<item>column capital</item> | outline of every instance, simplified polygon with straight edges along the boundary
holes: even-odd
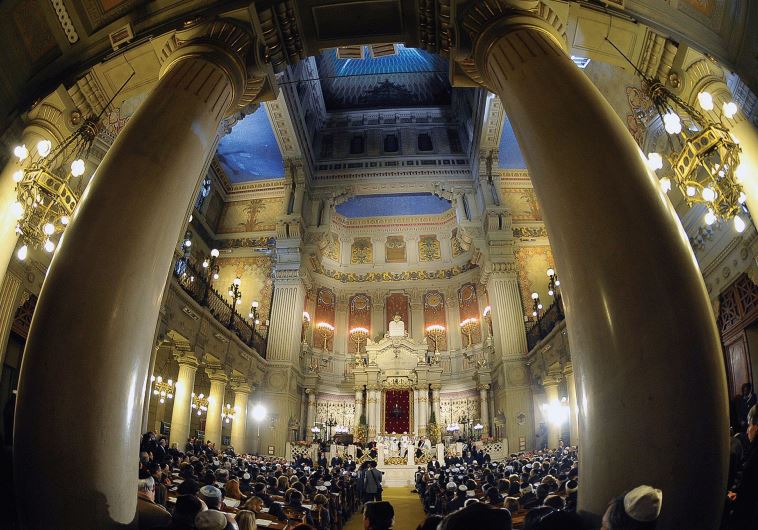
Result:
[[[489,390],[490,389],[490,385],[488,384],[483,384],[478,386],[478,390],[481,392],[485,392]]]
[[[184,59],[202,57],[213,63],[227,75],[232,84],[232,95],[225,109],[225,116],[243,110],[263,93],[272,94],[275,83],[272,70],[266,66],[264,57],[265,49],[239,21],[225,18],[213,19],[188,22],[171,37],[164,47],[163,52],[164,61],[161,68],[160,77],[164,76],[171,68]]]
[[[433,392],[439,392],[441,389],[441,384],[433,383],[430,386]]]
[[[463,74],[453,76],[454,86],[468,86],[472,84],[484,86],[492,90],[485,65],[492,44],[499,39],[516,30],[530,29],[545,34],[562,50],[566,51],[566,24],[549,6],[537,0],[468,0],[457,5],[454,23],[456,27],[455,35],[459,37],[451,42],[454,49],[452,53]],[[530,43],[522,43],[516,48],[523,49],[528,47]],[[523,60],[513,53],[519,62]]]
[[[181,350],[176,350],[172,353],[174,358],[180,366],[188,366],[197,369],[199,365],[199,361],[193,352],[189,351]]]
[[[226,384],[229,379],[227,375],[221,367],[212,367],[208,366],[205,371],[211,382],[217,382]]]
[[[246,379],[242,378],[232,378],[231,383],[231,389],[236,393],[249,394],[255,389]]]
[[[571,361],[570,361],[566,363],[565,364],[563,368],[563,375],[565,376],[569,376],[573,374],[574,373],[573,369],[573,365]]]

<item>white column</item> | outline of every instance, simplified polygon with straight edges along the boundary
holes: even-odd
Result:
[[[267,359],[271,361],[293,361],[298,359],[301,345],[300,340],[302,325],[302,315],[304,307],[305,290],[297,270],[285,270],[277,271],[274,286],[274,291],[267,345]]]
[[[494,272],[488,277],[487,288],[491,310],[490,314],[493,328],[493,344],[496,356],[500,356],[503,361],[504,401],[498,405],[504,412],[507,419],[505,436],[512,447],[518,447],[519,439],[523,437],[527,444],[527,448],[531,448],[534,440],[534,418],[531,387],[526,362],[527,347],[522,305],[518,283],[514,273],[508,272]],[[527,420],[521,425],[514,419],[521,413],[527,414]],[[505,263],[496,265],[507,270],[513,265]]]
[[[422,294],[419,290],[413,293],[410,304],[411,314],[411,324],[410,329],[412,338],[421,344],[425,342],[424,322],[423,309]]]
[[[368,386],[367,393],[367,404],[366,402],[367,413],[368,435],[370,439],[376,438],[377,433],[376,410],[376,391],[372,388]]]
[[[333,340],[333,353],[347,354],[348,348],[348,308],[347,295],[339,292],[336,296],[335,317],[335,328]]]
[[[544,386],[546,396],[546,400],[548,407],[554,406],[559,403],[559,394],[558,385],[560,381],[560,375],[558,374],[548,373],[543,384]],[[548,432],[548,449],[554,449],[558,447],[561,431],[561,426],[553,423],[547,417],[545,422]]]
[[[383,337],[386,331],[385,328],[385,299],[386,293],[383,291],[380,291],[372,293],[371,304],[371,320],[372,324],[371,335],[372,341],[375,337],[379,336]]]
[[[418,404],[419,402],[419,422],[418,435],[422,436],[426,435],[426,430],[429,419],[428,416],[428,388],[425,384],[419,391]]]
[[[234,405],[234,417],[232,421],[231,444],[237,454],[244,454],[249,449],[246,442],[247,420],[248,416],[247,411],[247,404],[252,388],[246,381],[232,381],[232,387],[235,396]]]
[[[432,406],[435,416],[436,423],[439,425],[443,425],[443,419],[441,418],[440,401],[440,386],[435,383],[432,387]]]
[[[205,440],[215,443],[217,449],[221,449],[222,423],[221,413],[224,406],[224,398],[226,386],[228,379],[225,373],[219,369],[208,368],[207,371],[210,381],[209,403],[206,417]]]
[[[315,389],[309,389],[311,388],[305,390],[308,397],[307,416],[305,430],[306,437],[311,437],[312,440],[313,433],[309,430],[314,426],[315,419],[316,403]]]
[[[564,367],[563,373],[566,381],[570,413],[570,444],[576,447],[579,443],[579,427],[578,422],[579,420],[575,376],[572,363],[568,362]]]
[[[375,410],[375,423],[377,432],[382,432],[386,429],[383,421],[383,415],[382,411],[384,402],[384,397],[381,389],[377,389],[375,392],[375,402],[374,406]]]
[[[197,358],[192,353],[179,351],[174,355],[179,365],[179,371],[176,382],[171,421],[171,426],[169,440],[169,445],[176,443],[180,451],[184,451],[184,445],[189,437],[190,423],[192,411],[191,407],[192,397],[196,372],[199,364]]]
[[[413,388],[413,425],[410,426],[413,430],[413,434],[418,434],[419,427],[420,423],[420,414],[419,410],[418,399],[419,393],[417,388]]]
[[[447,332],[448,348],[450,351],[459,350],[462,348],[459,314],[459,309],[456,290],[450,289],[446,294],[446,300],[445,300],[447,320]]]
[[[2,367],[12,324],[17,310],[19,306],[19,300],[22,293],[22,280],[9,270],[0,285],[0,365]]]
[[[488,404],[489,400],[488,395],[489,385],[483,385],[479,388],[480,394],[480,421],[483,426],[482,434],[489,435],[489,419]]]
[[[362,387],[360,388],[356,388],[355,393],[355,410],[354,425],[356,426],[360,425],[360,419],[363,412],[363,391]]]

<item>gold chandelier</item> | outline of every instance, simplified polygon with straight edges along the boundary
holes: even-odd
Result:
[[[746,225],[741,215],[744,211],[745,194],[739,181],[740,148],[722,121],[720,117],[732,118],[738,111],[735,102],[726,102],[720,110],[718,122],[713,121],[666,89],[657,79],[646,79],[647,88],[668,135],[671,152],[667,158],[671,177],[665,176],[660,179],[662,189],[668,192],[673,181],[684,196],[688,206],[702,204],[706,206],[705,223],[712,226],[718,219],[726,221],[733,219],[735,230],[742,232]],[[712,95],[702,91],[698,95],[698,103],[703,111],[716,112]],[[663,169],[663,157],[657,153],[648,153],[648,164],[651,170],[656,171]]]
[[[17,256],[21,261],[27,257],[29,245],[52,253],[57,245],[53,238],[64,231],[81,197],[85,181],[83,177],[86,167],[85,160],[101,127],[100,118],[135,74],[133,72],[96,117],[87,117],[76,131],[53,149],[51,140],[41,139],[32,151],[25,145],[16,146],[13,151],[20,167],[12,174],[16,185],[17,201],[12,204],[12,211],[17,220],[16,233],[21,241]]]
[[[697,94],[698,104],[703,113],[693,107],[671,92],[656,78],[649,77],[639,70],[610,40],[605,39],[629,62],[641,78],[666,131],[670,152],[665,159],[668,167],[664,168],[664,156],[655,152],[647,154],[647,165],[654,173],[662,169],[668,173],[659,180],[662,191],[668,192],[674,183],[682,193],[689,207],[702,204],[708,209],[704,219],[707,225],[712,225],[718,220],[726,221],[733,220],[736,231],[741,232],[747,227],[742,215],[747,210],[743,205],[746,199],[741,183],[740,147],[724,123],[722,118],[731,119],[736,115],[739,109],[733,101],[724,102],[720,109],[716,109],[712,95],[704,91]],[[717,120],[706,117],[705,112],[711,113]]]
[[[52,252],[55,248],[54,236],[62,232],[68,224],[71,216],[80,198],[84,183],[85,159],[99,130],[99,119],[89,116],[75,132],[54,149],[50,140],[44,139],[38,142],[35,149],[31,151],[24,145],[15,147],[14,153],[21,167],[12,175],[16,185],[17,200],[12,206],[13,212],[17,219],[16,232],[22,244],[17,253],[17,257],[21,260],[25,259],[30,246]]]

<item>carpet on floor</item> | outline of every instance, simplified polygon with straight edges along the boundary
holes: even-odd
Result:
[[[393,506],[395,513],[395,523],[393,527],[394,530],[415,530],[418,525],[426,518],[421,501],[418,495],[411,492],[412,487],[397,487],[395,488],[385,488],[383,492],[383,500],[389,501]],[[354,513],[342,530],[363,530],[363,525],[361,513]]]

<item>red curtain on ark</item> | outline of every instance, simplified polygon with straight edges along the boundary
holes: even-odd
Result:
[[[385,390],[384,427],[386,433],[393,433],[401,434],[405,432],[411,432],[410,425],[410,390]]]

